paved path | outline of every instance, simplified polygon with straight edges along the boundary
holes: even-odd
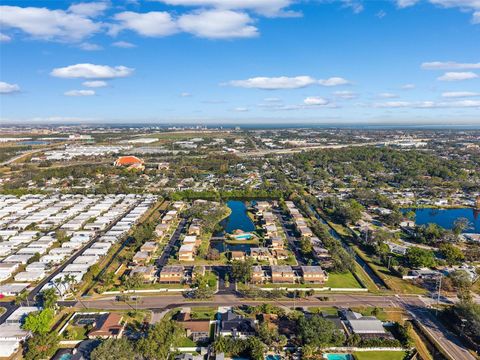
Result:
[[[174,232],[163,250],[161,255],[155,262],[155,264],[159,269],[167,264],[168,260],[171,256],[176,244],[179,240],[182,233],[187,223],[186,219],[182,218]]]

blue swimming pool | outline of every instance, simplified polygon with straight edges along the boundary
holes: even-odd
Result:
[[[349,354],[325,354],[327,360],[351,360],[354,358]]]
[[[266,360],[280,360],[282,359],[280,355],[267,355],[265,359]]]
[[[72,354],[66,353],[65,353],[61,355],[59,359],[60,360],[70,360],[72,358]]]

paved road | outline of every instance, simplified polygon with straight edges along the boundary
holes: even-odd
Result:
[[[406,303],[415,306],[424,306],[423,302],[416,296],[407,297],[403,297],[401,301],[397,296],[384,296],[337,294],[336,295],[324,294],[329,298],[325,300],[322,296],[305,299],[285,299],[272,301],[264,300],[253,300],[244,298],[231,294],[217,294],[212,299],[207,302],[201,301],[193,301],[186,298],[181,295],[167,295],[145,296],[140,297],[138,303],[138,308],[147,309],[163,310],[168,308],[186,306],[194,307],[203,306],[234,306],[248,304],[255,305],[270,302],[283,306],[291,306],[295,303],[297,306],[306,307],[316,306],[323,307],[329,307],[333,306],[342,307],[366,306],[391,307],[402,307]],[[82,301],[88,308],[96,308],[108,310],[119,309],[131,309],[130,305],[123,302],[116,301],[114,296],[108,298],[85,300]],[[79,308],[84,306],[75,302],[74,306]]]
[[[439,344],[444,351],[445,354],[449,356],[451,360],[474,360],[476,359],[461,342],[457,336],[451,332],[438,320],[435,317],[429,310],[422,307],[414,306],[409,304],[405,307],[413,316],[417,320],[419,324],[430,336],[433,339]]]
[[[140,297],[136,305],[140,309],[149,309],[158,313],[178,307],[226,306],[257,305],[270,302],[282,307],[300,307],[304,308],[315,307],[345,307],[368,306],[384,308],[404,308],[410,313],[412,317],[418,320],[451,358],[453,360],[476,360],[473,356],[468,352],[455,335],[450,332],[425,309],[425,303],[417,296],[399,296],[395,295],[379,296],[364,294],[325,294],[326,300],[320,296],[306,299],[286,299],[271,301],[245,299],[231,293],[217,293],[211,301],[193,301],[185,298],[181,295],[174,295],[146,296]],[[116,301],[113,297],[83,301],[87,307],[109,310],[131,309],[133,305]],[[83,306],[78,303],[73,304],[68,304],[79,308]]]
[[[187,223],[187,219],[181,219],[178,226],[177,227],[164,249],[161,256],[155,261],[155,265],[159,268],[160,268],[166,265],[173,251],[176,244],[179,240],[182,233]]]
[[[91,247],[95,241],[106,232],[112,228],[124,215],[128,214],[137,204],[134,204],[125,212],[123,216],[119,216],[119,217],[103,231],[98,233],[94,238],[87,243],[80,249],[76,252],[65,262],[56,268],[51,274],[46,277],[39,283],[36,286],[28,295],[28,299],[29,303],[34,304],[35,302],[35,298],[41,290],[45,284],[46,284],[55,276],[62,271],[66,266],[70,264],[87,249]],[[14,311],[20,307],[20,305],[9,304],[11,305],[4,305],[7,310],[5,313],[0,316],[0,324],[2,324],[8,317]]]
[[[121,215],[116,218],[106,229],[102,231],[97,233],[92,239],[81,248],[77,251],[66,261],[58,267],[49,275],[45,278],[29,293],[28,297],[30,301],[34,301],[37,294],[41,291],[42,287],[46,284],[58,274],[64,270],[67,265],[72,264],[74,260],[80,256],[89,248],[102,236],[111,229],[114,225],[131,211],[138,205],[138,201],[131,206],[128,210]]]
[[[299,250],[298,245],[297,238],[291,235],[291,230],[287,229],[287,224],[284,218],[282,213],[277,209],[274,209],[273,212],[276,216],[282,227],[288,242],[289,246],[290,249],[294,252],[296,260],[299,265],[307,265],[303,256]]]

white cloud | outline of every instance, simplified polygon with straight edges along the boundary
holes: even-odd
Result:
[[[64,93],[65,96],[76,97],[88,96],[92,96],[95,95],[95,91],[93,90],[71,90]]]
[[[126,29],[132,30],[144,36],[155,37],[159,37],[171,35],[179,31],[178,30],[177,26],[171,15],[167,12],[158,12],[154,11],[146,13],[139,13],[127,11],[115,15],[114,18],[118,23],[111,26],[110,29],[110,34],[115,35],[120,31]]]
[[[476,11],[476,13],[475,11],[473,15],[472,22],[475,24],[479,24],[480,22],[480,11]]]
[[[411,103],[404,101],[387,101],[389,102],[378,103],[374,104],[374,107],[383,108],[400,108],[407,107],[411,105]]]
[[[211,38],[246,38],[258,36],[258,30],[255,26],[251,25],[252,20],[248,14],[229,10],[207,10],[190,14],[186,14],[179,17],[178,21],[178,25],[183,31],[191,33],[198,37]]]
[[[442,97],[448,98],[452,98],[471,97],[480,96],[480,93],[467,91],[456,91],[452,92],[446,92],[442,93]]]
[[[82,3],[72,4],[68,9],[69,12],[79,15],[87,17],[95,17],[100,15],[108,8],[108,4],[104,2],[91,2],[87,3]]]
[[[11,41],[11,37],[5,34],[1,33],[0,34],[0,42],[7,42]]]
[[[406,90],[408,90],[415,89],[416,85],[415,84],[411,84],[412,83],[408,84],[405,84],[401,86],[401,89]]]
[[[83,86],[93,88],[98,88],[105,87],[109,84],[107,82],[100,80],[95,80],[91,81],[86,81],[82,83]]]
[[[187,92],[182,92],[181,94],[180,92],[180,97],[191,97],[192,95],[191,93]]]
[[[78,64],[60,68],[56,68],[52,70],[51,75],[56,77],[63,78],[74,78],[97,79],[108,79],[128,77],[133,73],[134,69],[123,66],[118,66],[112,67],[104,65],[98,65],[87,63],[82,64]]]
[[[6,82],[0,81],[0,94],[10,94],[21,91],[20,90],[20,87],[16,84],[11,84]]]
[[[432,62],[426,62],[422,63],[421,67],[424,69],[431,70],[465,70],[480,69],[480,62],[476,63],[460,63],[452,61],[443,62],[439,61],[436,61]]]
[[[333,77],[326,79],[322,79],[318,80],[318,83],[321,85],[330,87],[331,86],[337,86],[342,85],[349,84],[349,81],[343,78],[339,77]]]
[[[83,49],[81,50],[92,51],[96,51],[104,49],[100,46],[96,44],[86,42],[79,44],[79,48]]]
[[[337,97],[343,99],[353,99],[358,97],[358,96],[355,92],[349,91],[336,91],[332,94]]]
[[[137,46],[134,44],[129,42],[123,41],[118,41],[113,43],[112,42],[112,46],[120,48],[134,48]]]
[[[252,88],[268,90],[289,89],[294,89],[306,87],[314,84],[326,86],[328,87],[349,84],[349,81],[340,77],[333,77],[326,79],[322,79],[318,80],[310,76],[304,76],[289,77],[285,76],[275,77],[256,77],[243,80],[235,80],[228,82],[229,85],[237,87]]]
[[[438,80],[443,81],[459,81],[473,79],[478,78],[477,74],[473,72],[446,72],[445,74],[437,78]]]
[[[275,97],[266,97],[268,98],[264,98],[263,101],[271,103],[277,103],[283,101],[279,98]]]
[[[461,101],[457,101],[449,103],[448,105],[452,107],[476,107],[480,108],[480,100],[459,100]]]
[[[398,96],[397,94],[386,92],[382,92],[384,93],[379,93],[378,96],[380,98],[397,98]]]
[[[360,0],[342,0],[343,5],[342,6],[346,8],[350,8],[356,15],[364,10],[364,7]]]
[[[473,108],[480,107],[480,100],[459,100],[455,101],[442,101],[438,102],[432,101],[407,102],[403,101],[378,103],[374,104],[374,107],[381,108],[410,108],[423,109],[446,108]]]
[[[321,106],[329,104],[329,101],[323,98],[315,96],[312,96],[305,98],[303,102],[305,105],[312,106]]]
[[[248,112],[249,110],[248,108],[244,107],[237,107],[233,109],[233,111],[238,112]]]
[[[278,16],[298,16],[299,14],[295,12],[286,10],[284,9],[294,2],[293,0],[156,0],[170,5],[181,6],[185,6],[206,8],[212,8],[224,10],[250,10],[258,13],[262,15],[271,17]]]
[[[51,10],[46,8],[7,6],[0,6],[0,27],[7,28],[19,29],[34,38],[57,41],[79,41],[97,32],[101,29],[101,24],[94,22],[90,19],[81,15],[73,13],[69,13],[62,10]]]
[[[480,8],[480,0],[428,0],[431,4],[440,6],[446,8],[457,8],[463,11],[474,11],[472,21],[474,23],[480,22],[480,14],[479,16]],[[421,2],[418,0],[396,0],[398,7],[403,8],[411,6]]]
[[[301,88],[315,84],[318,81],[309,76],[304,76],[290,77],[282,76],[280,77],[257,77],[251,78],[244,80],[234,80],[229,82],[229,84],[236,87],[251,88],[262,89],[266,90],[289,89],[294,89]]]
[[[405,8],[411,6],[412,6],[419,2],[419,0],[397,0],[397,6],[401,8]]]

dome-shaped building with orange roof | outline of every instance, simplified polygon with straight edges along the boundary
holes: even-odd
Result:
[[[137,166],[145,164],[143,163],[145,162],[141,159],[135,156],[120,156],[114,163],[114,165],[119,167],[122,166],[130,166],[135,165]]]

